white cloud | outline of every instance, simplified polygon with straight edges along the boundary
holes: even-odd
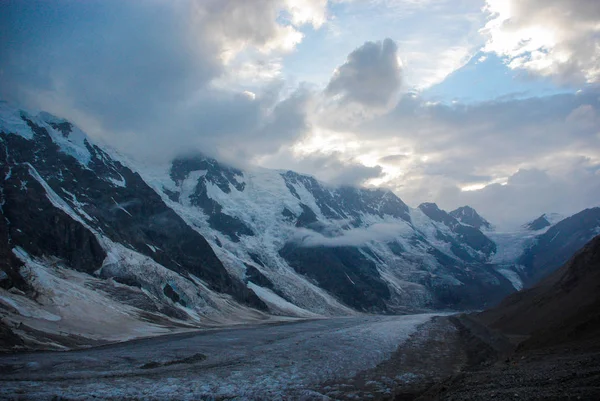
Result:
[[[322,122],[331,120],[329,113],[312,120],[318,124],[296,147],[295,160],[288,156],[278,160],[264,160],[269,167],[289,167],[313,174],[327,181],[335,181],[335,175],[343,176],[341,169],[359,170],[360,165],[376,169],[371,177],[365,175],[363,184],[390,187],[408,204],[415,206],[424,201],[435,201],[448,210],[467,204],[474,206],[494,223],[519,224],[544,212],[572,213],[597,204],[600,197],[600,126],[600,91],[589,89],[578,93],[520,99],[511,98],[475,104],[454,103],[450,105],[428,102],[417,95],[405,96],[392,111],[351,125],[330,124],[324,127]],[[338,165],[337,169],[325,164],[307,163],[324,155],[334,155],[338,160],[352,160],[353,166]]]
[[[200,0],[191,3],[193,12],[195,18],[194,25],[214,39],[220,42],[221,50],[221,57],[226,63],[232,60],[242,51],[248,48],[253,48],[263,53],[268,54],[274,52],[290,52],[302,41],[303,35],[298,28],[303,25],[309,23],[318,28],[325,22],[326,2],[320,1],[299,2],[294,0]],[[287,23],[278,17],[282,13],[288,13],[291,17],[291,23]]]
[[[412,228],[404,223],[377,223],[365,228],[354,228],[347,230],[341,231],[339,236],[325,236],[312,230],[304,229],[297,229],[295,240],[302,246],[307,247],[314,247],[321,246],[330,247],[353,246],[361,246],[371,242],[381,242],[390,241],[407,234],[412,233]]]
[[[321,27],[327,20],[327,0],[286,0],[287,9],[291,16],[292,23],[295,25],[302,25],[308,23],[312,24],[313,27],[317,29]]]
[[[414,77],[418,77],[418,81],[415,82],[414,89],[421,90],[428,88],[443,81],[448,76],[468,63],[474,52],[474,48],[466,43],[459,44],[450,44],[446,46],[440,46],[435,56],[428,52],[424,52],[422,48],[412,50],[401,53],[407,67],[407,73]]]
[[[600,82],[600,8],[596,0],[486,0],[486,9],[492,17],[481,31],[488,39],[484,50],[506,58],[507,64],[511,69],[521,69],[543,76],[552,76],[563,82],[584,82],[591,83]]]
[[[330,184],[336,186],[342,186],[346,185],[355,186],[363,186],[369,181],[381,177],[383,173],[383,168],[379,165],[366,166],[361,161],[349,154],[338,151],[314,151],[310,152],[294,151],[283,147],[277,154],[273,154],[259,159],[257,162],[266,167],[285,169],[290,169],[302,173],[313,175]]]
[[[387,108],[394,102],[401,85],[401,68],[397,52],[397,46],[394,41],[389,38],[379,42],[367,42],[349,54],[345,63],[336,69],[325,90],[326,95],[337,96],[343,104],[358,104],[370,108]]]

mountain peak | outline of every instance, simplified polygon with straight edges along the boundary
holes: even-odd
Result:
[[[542,214],[542,215],[535,219],[529,222],[524,225],[525,228],[531,231],[537,231],[545,228],[551,225],[551,224],[547,219],[545,214]]]
[[[473,227],[479,229],[485,228],[486,229],[491,229],[492,227],[490,223],[485,219],[478,214],[476,210],[471,207],[467,205],[467,206],[460,207],[448,213],[462,223]]]
[[[436,203],[428,202],[424,202],[417,207],[428,217],[433,220],[438,222],[442,222],[445,224],[450,226],[458,224],[455,219],[454,219],[445,211],[440,209]]]
[[[36,140],[36,134],[39,135],[39,130],[44,130],[52,141],[59,147],[61,151],[76,158],[82,164],[87,166],[92,157],[89,148],[93,143],[83,131],[65,119],[57,117],[47,112],[33,112],[23,109],[15,107],[5,101],[0,101],[0,132],[19,135],[29,141]]]
[[[524,228],[531,231],[536,231],[541,230],[555,224],[563,219],[562,215],[555,213],[545,213],[537,218],[523,225]]]

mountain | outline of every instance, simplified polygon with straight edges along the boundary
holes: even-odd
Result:
[[[470,309],[495,304],[522,284],[544,257],[543,236],[531,249],[526,270],[517,265],[518,254],[506,261],[511,268],[493,263],[500,249],[490,230],[483,232],[467,217],[479,216],[463,207],[458,219],[430,202],[411,209],[390,190],[327,185],[308,175],[255,167],[241,170],[200,154],[179,157],[166,164],[149,166],[130,160],[95,142],[69,121],[44,113],[29,113],[0,102],[0,308],[2,338],[24,338],[40,347],[66,347],[225,324],[363,313],[401,313],[427,309]],[[576,236],[579,224],[564,226],[567,231]]]
[[[541,216],[534,220],[528,223],[526,223],[524,227],[529,230],[533,231],[537,231],[545,228],[550,226],[551,224],[548,220],[545,215],[541,215]]]
[[[537,218],[525,224],[523,227],[528,230],[533,231],[538,231],[551,226],[564,218],[556,213],[551,214],[543,214]]]
[[[481,264],[494,250],[494,244],[478,230],[461,224],[452,218],[451,222],[432,219],[420,209],[411,209],[389,190],[328,186],[312,177],[289,171],[279,171],[256,168],[244,171],[232,168],[213,159],[198,155],[174,160],[169,166],[154,170],[146,179],[159,192],[163,193],[171,207],[207,238],[221,259],[231,264],[230,270],[239,269],[242,276],[247,268],[259,273],[272,283],[269,290],[285,300],[316,313],[341,313],[339,302],[358,311],[379,312],[401,311],[413,307],[469,307],[495,299],[510,290],[510,283],[501,275]],[[321,302],[324,294],[334,296]],[[249,279],[253,288],[258,283]],[[141,167],[142,176],[148,170]]]
[[[526,284],[533,284],[554,271],[562,265],[578,250],[582,247],[592,238],[600,233],[600,207],[584,210],[559,222],[552,226],[545,232],[537,237],[535,242],[521,255],[516,263],[522,267]]]
[[[455,209],[448,214],[456,219],[462,223],[473,227],[480,230],[482,229],[491,230],[492,226],[489,222],[478,214],[474,209],[469,206],[465,206]]]
[[[459,315],[451,317],[457,323],[463,338],[456,344],[452,344],[453,349],[465,348],[470,364],[430,388],[417,398],[427,400],[442,399],[446,400],[497,399],[501,400],[524,399],[600,399],[600,235],[588,243],[565,264],[545,279],[526,290],[510,295],[497,306],[476,315]]]
[[[530,336],[520,347],[528,349],[560,345],[571,342],[581,343],[593,340],[598,347],[600,336],[600,236],[597,236],[574,255],[567,263],[530,289],[516,293],[506,298],[500,305],[479,315],[479,318],[491,327],[513,335]]]

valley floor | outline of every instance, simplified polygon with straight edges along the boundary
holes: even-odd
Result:
[[[0,398],[31,399],[51,399],[56,396],[72,399],[100,398],[185,399],[253,399],[322,398],[328,391],[351,396],[356,392],[343,390],[345,385],[350,390],[351,384],[341,384],[349,381],[361,372],[372,370],[390,360],[402,344],[422,331],[427,331],[435,314],[420,314],[401,316],[369,316],[327,319],[179,334],[131,341],[83,350],[63,352],[35,352],[0,356]],[[394,373],[392,380],[409,382],[415,378],[409,372],[403,375]],[[381,394],[390,394],[391,388],[384,388]]]
[[[420,314],[401,316],[369,316],[325,319],[166,335],[82,350],[62,352],[32,352],[0,356],[0,399],[60,399],[227,400],[489,400],[600,399],[600,349],[597,344],[572,343],[568,346],[523,352],[515,349],[515,341],[487,328],[471,315],[451,315]]]

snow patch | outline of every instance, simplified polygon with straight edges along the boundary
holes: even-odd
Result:
[[[27,113],[9,106],[7,102],[0,101],[0,132],[19,135],[28,140],[33,139],[33,132],[21,116],[21,113],[28,117]]]
[[[268,305],[270,309],[274,309],[274,313],[297,317],[318,317],[319,315],[298,307],[282,298],[270,290],[259,286],[249,281],[248,287],[262,300]]]
[[[514,288],[518,291],[522,290],[523,288],[523,282],[519,275],[515,272],[509,269],[505,268],[500,268],[496,270],[500,273],[510,281]]]

